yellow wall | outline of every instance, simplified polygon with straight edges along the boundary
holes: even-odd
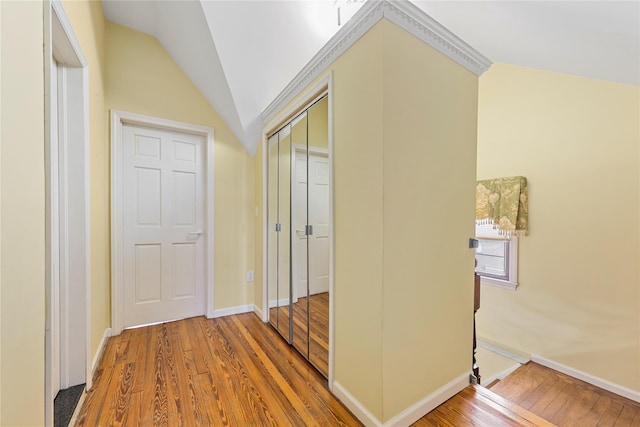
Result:
[[[383,183],[383,110],[381,89],[383,85],[383,26],[377,25],[364,36],[332,65],[334,81],[333,103],[334,109],[334,187],[335,281],[334,285],[335,317],[335,381],[347,390],[377,418],[382,420],[382,326],[383,196],[381,191]]]
[[[328,129],[328,97],[325,98],[313,105],[308,112],[308,136],[309,138],[308,145],[327,149],[329,140]]]
[[[383,222],[383,370],[384,422],[454,379],[470,374],[472,346],[474,252],[468,248],[467,239],[474,234],[474,220],[478,77],[393,24],[384,21],[384,73],[383,104],[384,108],[383,193],[384,197]]]
[[[246,283],[246,271],[254,269],[255,215],[255,168],[254,159],[246,151],[227,126],[193,84],[155,38],[107,21],[106,26],[106,68],[107,108],[120,110],[185,122],[214,128],[215,150],[214,180],[215,228],[215,309],[226,308],[254,303],[254,283]],[[98,178],[108,186],[109,174],[107,157],[106,171]]]
[[[478,179],[524,174],[529,180],[530,235],[520,239],[519,268],[519,288],[513,292],[485,286],[482,290],[482,307],[478,314],[479,337],[525,353],[538,355],[636,391],[640,391],[640,235],[639,222],[640,176],[640,88],[502,64],[497,64],[480,79],[478,141]]]
[[[254,224],[254,239],[255,243],[254,250],[254,297],[253,295],[254,310],[261,315],[266,315],[262,313],[263,295],[263,282],[264,278],[263,265],[263,252],[264,238],[263,231],[264,212],[263,205],[264,201],[263,192],[263,145],[261,140],[258,145],[256,154],[254,159],[255,163],[254,185],[255,193],[255,210],[256,214]]]
[[[109,166],[110,150],[107,140],[108,123],[105,107],[105,80],[104,65],[105,43],[105,24],[101,2],[64,1],[63,6],[88,63],[89,77],[89,108],[90,166],[91,258],[91,353],[96,354],[106,328],[110,327],[110,226],[109,211],[110,207],[109,192]]]
[[[472,235],[476,153],[477,77],[449,60],[389,22],[383,21],[375,26],[327,69],[333,71],[335,265],[335,381],[355,398],[378,420],[386,421],[450,381],[470,371],[472,320],[473,252],[467,249],[467,238]],[[259,249],[256,259],[263,258]]]
[[[2,378],[0,385],[1,405],[0,426],[44,426],[44,389],[45,261],[45,238],[44,221],[45,215],[44,144],[43,27],[43,4],[39,2],[17,2],[1,1],[1,38],[0,59],[2,66],[0,132],[1,145],[0,180],[0,244],[1,248],[0,277],[2,292],[0,319],[2,342],[0,358]]]

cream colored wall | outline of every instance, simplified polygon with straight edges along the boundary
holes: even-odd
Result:
[[[376,25],[330,67],[333,71],[334,163],[334,207],[335,283],[334,287],[335,315],[335,381],[347,390],[377,418],[382,419],[382,318],[383,206],[383,109],[381,88],[383,84],[383,26]]]
[[[308,136],[309,138],[308,145],[328,149],[329,136],[328,133],[328,97],[326,97],[318,102],[309,109],[308,114]]]
[[[478,77],[390,22],[384,22],[383,155],[383,251],[383,370],[384,422],[454,379],[468,375],[471,367],[472,341],[474,252],[468,248],[468,238],[474,234],[474,221]]]
[[[640,88],[503,64],[496,64],[480,79],[478,141],[478,179],[524,174],[529,180],[530,235],[520,239],[519,268],[519,288],[514,292],[484,286],[482,290],[482,306],[478,314],[478,332],[480,337],[516,350],[544,357],[635,391],[640,391],[640,235],[639,222],[640,176]]]
[[[264,279],[263,262],[264,229],[263,224],[265,213],[263,207],[264,200],[263,191],[263,175],[264,171],[263,158],[263,145],[261,140],[257,147],[257,151],[254,159],[255,163],[254,185],[255,193],[255,210],[256,214],[254,224],[254,239],[255,243],[254,250],[254,293],[253,297],[254,307],[254,311],[261,316],[266,314],[262,314],[263,304],[263,283]]]
[[[0,27],[1,37],[0,57],[2,72],[0,84],[1,97],[0,134],[0,195],[0,276],[2,296],[0,310],[0,320],[2,341],[0,355],[2,379],[0,383],[0,426],[44,426],[44,380],[45,270],[45,239],[44,220],[45,214],[44,145],[43,26],[43,3],[2,1],[0,5],[1,15]]]
[[[90,261],[91,271],[91,354],[97,353],[104,330],[111,326],[110,315],[110,236],[109,211],[110,207],[109,194],[109,166],[110,150],[107,140],[108,123],[105,106],[105,74],[104,70],[105,40],[105,23],[101,3],[93,1],[64,1],[63,6],[88,63],[89,78],[89,89],[90,189],[91,257]]]
[[[215,309],[251,304],[254,300],[254,283],[246,283],[246,271],[254,269],[255,224],[255,160],[246,151],[224,122],[155,38],[107,21],[106,26],[106,61],[107,109],[115,109],[206,126],[214,127],[215,151],[214,179],[215,229]],[[100,179],[107,184],[109,179],[108,157],[105,170]]]

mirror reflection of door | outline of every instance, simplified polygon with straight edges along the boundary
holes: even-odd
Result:
[[[328,154],[328,100],[326,96],[302,111],[278,132],[268,139],[268,227],[267,242],[269,321],[288,341],[324,375],[328,377],[329,331],[329,268],[330,168]]]
[[[307,296],[308,293],[306,283],[302,283],[302,278],[307,276],[308,250],[307,246],[308,220],[307,153],[308,124],[306,111],[292,120],[292,135],[293,149],[291,158],[292,172],[291,192],[292,198],[292,273],[293,287],[292,309],[293,345],[307,360],[309,357],[309,316]]]
[[[290,281],[291,273],[290,260],[291,238],[290,203],[290,191],[291,169],[289,160],[291,155],[291,147],[290,126],[285,126],[281,131],[269,138],[268,181],[268,267],[268,279],[269,321],[288,342],[290,338]]]

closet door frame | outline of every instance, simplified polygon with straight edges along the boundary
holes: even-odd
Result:
[[[261,308],[256,307],[256,312],[261,318],[263,322],[268,323],[269,310],[268,281],[268,244],[267,240],[268,230],[267,216],[268,202],[268,137],[298,114],[325,96],[328,98],[328,150],[330,194],[329,201],[329,301],[329,336],[328,375],[328,387],[333,393],[334,381],[334,360],[335,324],[334,301],[335,296],[334,285],[335,270],[334,265],[334,241],[334,175],[333,171],[334,163],[333,157],[334,153],[333,136],[334,132],[333,111],[333,74],[330,70],[312,86],[293,96],[299,100],[271,120],[263,130],[262,139],[262,185],[263,201],[262,208],[263,216],[262,220],[263,224],[262,295],[262,303]]]

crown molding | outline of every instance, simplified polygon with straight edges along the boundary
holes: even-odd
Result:
[[[368,0],[358,11],[323,47],[265,109],[261,114],[264,125],[270,121],[307,86],[324,72],[328,66],[336,60],[365,34],[377,23],[384,18],[397,25],[470,71],[479,76],[491,66],[492,62],[432,18],[408,0]]]
[[[491,66],[492,62],[457,36],[409,1],[405,0],[382,0],[384,4],[384,17],[405,30],[478,76],[482,75]]]

